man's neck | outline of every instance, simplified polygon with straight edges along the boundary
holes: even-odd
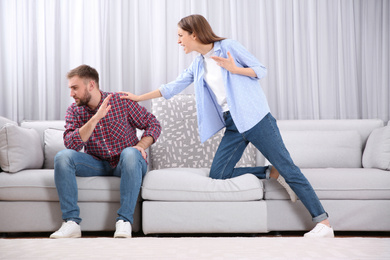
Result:
[[[87,105],[91,110],[95,110],[98,106],[102,98],[102,95],[100,91],[98,89],[97,91],[92,93],[92,95],[91,99]]]

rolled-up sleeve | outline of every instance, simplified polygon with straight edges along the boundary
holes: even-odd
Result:
[[[67,110],[65,118],[65,129],[66,129],[63,136],[64,144],[67,149],[72,149],[78,151],[79,151],[85,146],[85,142],[82,141],[79,131],[79,128],[83,125],[79,120],[74,114],[71,105]]]
[[[137,128],[145,131],[144,132],[142,136],[143,137],[150,136],[153,138],[153,142],[156,142],[161,132],[161,126],[159,122],[155,116],[152,113],[148,112],[146,108],[133,101],[127,100],[129,111],[129,116],[131,120],[131,124],[132,124]]]
[[[223,41],[224,43],[226,42],[226,52],[229,51],[238,64],[236,65],[243,67],[248,67],[252,69],[256,73],[257,79],[260,79],[266,76],[267,72],[267,70],[265,66],[259,62],[259,60],[252,54],[242,45],[238,42],[233,40],[229,40],[227,41]]]
[[[173,81],[167,84],[162,85],[159,89],[162,95],[165,99],[169,99],[183,91],[186,88],[194,82],[194,76],[192,67],[194,64],[193,62],[190,67],[185,70]]]

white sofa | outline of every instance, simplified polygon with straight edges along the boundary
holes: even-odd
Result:
[[[158,99],[153,101],[152,110],[163,126],[159,141],[151,147],[149,153],[149,171],[145,177],[141,193],[142,198],[136,209],[134,231],[142,231],[146,234],[177,233],[262,233],[272,231],[304,231],[313,227],[311,217],[300,201],[292,203],[284,189],[275,180],[260,180],[249,174],[228,180],[213,180],[207,177],[214,153],[223,132],[201,145],[197,134],[195,103],[193,95],[179,95],[170,100]],[[278,124],[286,145],[295,161],[312,184],[325,208],[336,231],[390,231],[390,126],[384,127],[384,121],[377,120],[279,120]],[[57,229],[61,222],[61,213],[54,181],[53,160],[57,151],[63,149],[62,136],[64,121],[25,121],[18,126],[15,122],[0,117],[0,165],[4,172],[0,172],[0,233],[15,232],[50,232]],[[77,177],[83,231],[114,231],[116,212],[119,207],[119,179],[115,177],[101,177],[81,178]],[[239,166],[267,165],[265,158],[250,145],[245,152]]]
[[[145,177],[142,190],[143,205],[142,220],[142,229],[145,234],[166,233],[258,233],[273,231],[299,231],[310,230],[314,225],[308,212],[300,201],[292,204],[286,191],[274,180],[260,180],[249,174],[227,180],[213,180],[207,177],[212,158],[221,137],[222,131],[205,144],[200,144],[196,129],[196,119],[195,102],[193,96],[180,95],[170,100],[159,99],[153,102],[152,111],[160,121],[163,130],[159,140],[151,149],[150,153],[152,170]],[[384,127],[384,122],[380,120],[279,120],[278,124],[287,147],[295,163],[300,166],[304,174],[308,178],[329,215],[331,223],[336,231],[390,231],[390,126]],[[251,146],[246,150],[240,166],[268,165],[264,157]]]
[[[64,121],[24,121],[20,125],[5,118],[0,117],[0,166],[5,172],[0,172],[0,233],[21,232],[51,232],[57,230],[61,225],[62,219],[58,196],[54,181],[54,158],[57,152],[65,148],[63,143]],[[120,179],[116,177],[93,177],[87,178],[77,177],[79,205],[80,209],[82,231],[110,231],[115,230],[116,213],[120,206],[120,198],[119,189]],[[139,200],[134,216],[133,232],[139,232],[141,227],[141,206]]]

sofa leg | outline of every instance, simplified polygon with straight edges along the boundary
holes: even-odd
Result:
[[[7,233],[0,233],[0,238],[7,238]]]

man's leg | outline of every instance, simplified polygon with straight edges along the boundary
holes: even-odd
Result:
[[[121,177],[120,188],[120,200],[121,206],[117,213],[118,213],[117,223],[120,221],[133,223],[133,217],[141,186],[142,180],[147,170],[147,164],[142,155],[137,149],[129,147],[123,150],[121,154],[119,163],[114,172],[114,176]],[[117,231],[114,237],[129,237],[127,236],[122,236],[118,235],[119,231],[117,227]],[[131,224],[125,224],[129,227]]]
[[[76,179],[76,176],[86,177],[95,176],[106,176],[111,174],[112,170],[107,162],[98,160],[87,154],[68,149],[60,151],[56,156],[54,164],[55,182],[60,202],[62,217],[65,222],[75,223],[79,224],[82,220],[79,216],[80,212],[79,208],[77,204],[78,198],[78,191]],[[53,233],[52,237],[61,237],[61,235],[54,235]]]

